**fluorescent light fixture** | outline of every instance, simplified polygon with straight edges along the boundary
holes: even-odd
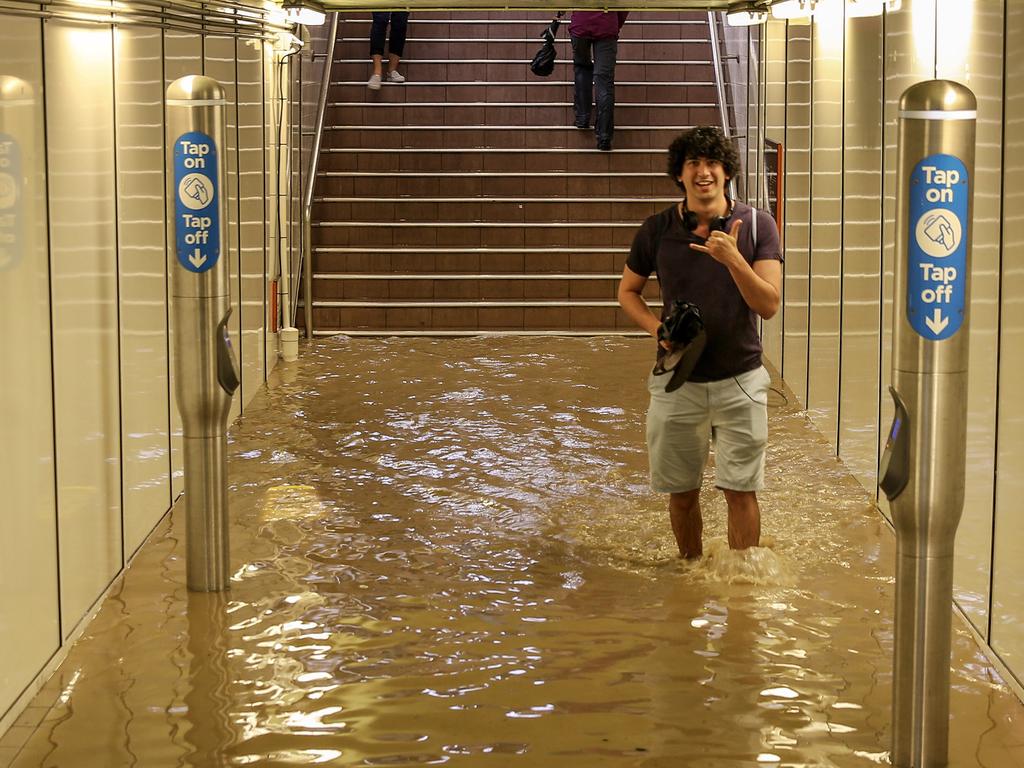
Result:
[[[287,20],[292,23],[301,24],[309,26],[316,26],[324,24],[326,16],[324,8],[313,0],[288,0],[283,7]]]
[[[771,5],[771,12],[773,17],[777,19],[801,19],[810,18],[813,14],[816,0],[782,0],[782,2],[776,2]]]
[[[727,23],[731,26],[751,26],[761,24],[766,22],[768,17],[768,12],[766,7],[763,3],[751,2],[740,2],[730,6],[727,11]]]
[[[289,32],[277,32],[275,39],[274,50],[281,54],[288,56],[298,52],[304,45],[303,41],[295,35]]]
[[[882,14],[884,10],[890,12],[898,11],[901,8],[902,0],[847,0],[846,5],[846,14],[848,18],[877,16]]]

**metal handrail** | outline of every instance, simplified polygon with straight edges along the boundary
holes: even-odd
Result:
[[[728,104],[724,87],[725,76],[719,44],[718,35],[718,28],[716,18],[716,12],[709,10],[708,15],[709,36],[715,80],[716,93],[721,119],[721,125],[723,133],[727,138],[733,138],[730,133],[728,113]],[[729,195],[735,199],[735,190],[734,179],[729,180]]]
[[[312,311],[312,279],[313,267],[312,262],[311,223],[314,188],[321,146],[326,108],[338,23],[338,13],[332,11],[326,57],[320,87],[315,127],[308,171],[303,199],[303,219],[302,252],[303,284],[305,298],[304,307],[305,331],[307,340],[313,338]]]

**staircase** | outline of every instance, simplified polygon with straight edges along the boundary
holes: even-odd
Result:
[[[664,174],[665,148],[680,130],[695,124],[719,124],[706,12],[633,12],[623,28],[618,50],[614,152],[597,152],[593,132],[572,128],[572,68],[567,19],[559,32],[557,68],[550,78],[535,77],[527,68],[550,16],[534,12],[413,12],[401,68],[408,82],[368,91],[370,14],[348,14],[339,25],[313,215],[313,320],[315,335],[465,335],[481,333],[542,334],[632,334],[638,330],[617,306],[616,290],[634,232],[644,218],[678,200],[677,188]],[[657,304],[657,283],[648,283],[649,300]]]

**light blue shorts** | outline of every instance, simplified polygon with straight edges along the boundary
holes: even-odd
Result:
[[[700,488],[709,453],[709,444],[713,442],[715,451],[715,485],[723,490],[756,491],[763,488],[765,454],[767,442],[767,396],[770,384],[770,373],[762,366],[736,377],[707,383],[688,382],[670,394],[663,390],[669,375],[649,376],[648,387],[651,396],[647,419],[647,438],[652,490],[675,494]]]

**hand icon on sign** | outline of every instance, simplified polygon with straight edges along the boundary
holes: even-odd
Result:
[[[206,205],[209,201],[210,195],[206,187],[200,179],[194,176],[186,182],[183,190],[185,194],[192,198],[201,204]]]
[[[924,232],[929,239],[942,245],[949,251],[952,251],[956,246],[954,230],[947,218],[941,214],[931,216],[925,221]]]

